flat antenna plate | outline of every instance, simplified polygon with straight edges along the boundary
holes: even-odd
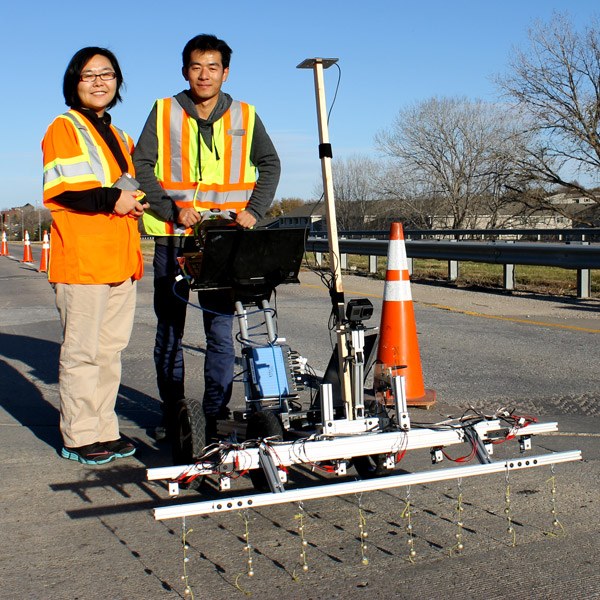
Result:
[[[298,65],[297,68],[302,69],[312,69],[316,63],[321,63],[324,69],[326,69],[338,62],[339,58],[307,58]]]

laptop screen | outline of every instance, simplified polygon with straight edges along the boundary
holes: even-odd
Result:
[[[199,264],[194,271],[194,289],[232,288],[236,291],[252,290],[257,288],[273,289],[278,285],[284,283],[299,283],[298,275],[305,248],[306,230],[302,228],[241,230],[235,227],[211,227],[206,230],[203,252],[198,256]]]

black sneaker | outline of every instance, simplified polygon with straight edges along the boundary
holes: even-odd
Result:
[[[96,443],[74,448],[62,447],[61,456],[66,459],[77,461],[83,464],[94,465],[98,465],[108,463],[116,457],[114,453],[106,448],[103,444],[96,442]]]
[[[118,439],[113,441],[103,442],[102,443],[106,450],[113,454],[117,458],[122,458],[131,456],[135,453],[136,449],[132,443],[126,439],[122,437]]]

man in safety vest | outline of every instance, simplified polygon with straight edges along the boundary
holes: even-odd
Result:
[[[184,48],[182,73],[190,88],[172,97],[157,100],[144,127],[134,154],[136,176],[151,208],[144,217],[144,226],[147,233],[155,236],[154,275],[154,304],[158,322],[154,350],[158,389],[163,405],[163,427],[170,428],[175,403],[184,396],[184,363],[182,345],[187,305],[174,295],[172,288],[175,278],[180,272],[177,258],[187,251],[194,251],[193,226],[201,220],[201,213],[212,208],[236,212],[236,224],[249,229],[263,216],[273,200],[280,175],[280,162],[276,151],[253,106],[234,100],[220,89],[228,76],[232,50],[225,42],[211,35],[199,35],[190,40]],[[218,292],[202,292],[201,305],[212,312],[203,311],[203,319],[207,345],[204,372],[205,384],[203,407],[207,422],[207,439],[216,431],[216,419],[227,418],[229,412],[227,406],[231,396],[235,354],[232,337],[234,307],[229,294]],[[187,299],[190,288],[181,284],[176,292]]]

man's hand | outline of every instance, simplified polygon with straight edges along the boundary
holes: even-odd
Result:
[[[178,215],[177,222],[187,227],[192,227],[201,220],[200,213],[193,208],[190,207],[181,209]]]
[[[252,214],[245,210],[243,210],[237,214],[235,221],[238,225],[246,229],[250,229],[256,224],[257,220]]]

